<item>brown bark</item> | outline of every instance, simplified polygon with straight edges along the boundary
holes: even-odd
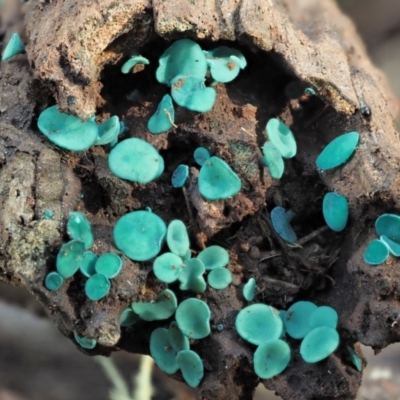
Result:
[[[210,244],[222,241],[230,251],[234,283],[224,291],[209,290],[201,297],[211,306],[213,330],[211,336],[192,345],[205,362],[206,374],[197,392],[198,399],[250,399],[258,380],[253,372],[252,359],[253,348],[240,339],[233,325],[238,311],[245,306],[241,293],[242,283],[254,275],[259,285],[257,300],[283,308],[299,297],[335,307],[340,316],[339,330],[343,343],[338,351],[321,364],[305,364],[299,355],[299,342],[291,342],[294,355],[287,371],[263,383],[285,399],[354,399],[362,377],[347,360],[345,345],[359,342],[379,349],[400,339],[399,276],[397,259],[378,268],[366,266],[362,256],[366,245],[374,236],[373,222],[381,213],[398,210],[399,186],[399,140],[392,121],[398,106],[382,75],[371,64],[351,22],[339,12],[334,2],[310,0],[231,0],[222,2],[202,0],[131,0],[91,2],[68,0],[30,1],[22,6],[27,53],[0,65],[0,280],[23,286],[35,294],[62,333],[72,339],[73,332],[98,339],[99,346],[89,354],[106,354],[119,349],[147,354],[149,335],[158,323],[141,323],[128,330],[119,329],[119,314],[131,301],[155,298],[162,288],[151,273],[151,263],[137,264],[124,258],[124,272],[117,278],[107,299],[96,303],[84,299],[81,278],[74,278],[55,294],[43,288],[44,276],[54,268],[55,255],[65,238],[65,222],[70,211],[79,210],[87,214],[96,235],[95,252],[113,251],[112,226],[123,213],[149,206],[167,222],[177,217],[190,224],[183,196],[170,188],[171,171],[181,162],[194,164],[186,151],[203,144],[228,161],[239,174],[244,184],[241,193],[230,201],[210,203],[201,198],[196,188],[197,172],[193,166],[188,196],[197,217],[192,237],[194,251],[201,249],[200,237]],[[120,61],[136,47],[150,56],[154,69],[167,41],[188,36],[211,48],[221,41],[241,48],[248,59],[249,72],[233,84],[218,87],[218,100],[212,112],[198,116],[180,109],[177,113],[177,127],[172,133],[155,137],[146,133],[145,124],[157,105],[158,86],[146,74],[124,78],[119,73]],[[48,143],[35,127],[38,113],[52,103],[53,96],[61,110],[85,119],[96,113],[102,118],[117,111],[130,127],[129,135],[145,138],[166,154],[167,168],[161,180],[146,186],[129,184],[113,176],[107,168],[107,148],[94,147],[84,154],[65,152]],[[282,201],[296,212],[295,227],[305,236],[322,225],[320,198],[327,191],[334,190],[346,196],[351,208],[351,224],[341,236],[326,231],[301,248],[258,264],[257,251],[281,250],[260,216],[265,206]],[[259,146],[263,144],[265,122],[272,117],[279,117],[290,125],[298,141],[299,152],[281,181],[273,182],[258,169]],[[342,132],[359,130],[362,141],[354,157],[345,166],[324,174],[316,171],[315,160],[324,145]],[[314,87],[319,96],[304,102],[289,101],[283,89],[292,81]],[[150,87],[141,88],[141,103],[126,102],[126,81],[139,86],[142,80]],[[360,112],[360,99],[370,106],[372,117],[368,120]],[[335,285],[311,268],[314,263],[334,279]],[[44,219],[44,210],[53,210],[54,219]],[[6,40],[17,26],[7,28]],[[215,328],[219,323],[226,327],[221,333]],[[337,262],[331,266],[339,248]]]

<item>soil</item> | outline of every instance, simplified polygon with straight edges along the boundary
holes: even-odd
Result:
[[[378,350],[400,339],[399,277],[398,261],[392,258],[380,268],[372,268],[363,262],[363,252],[367,243],[374,237],[373,223],[381,213],[398,211],[398,139],[392,126],[385,131],[381,128],[391,119],[385,98],[374,98],[375,75],[372,66],[367,80],[361,73],[344,77],[356,88],[362,87],[363,96],[372,110],[372,116],[363,114],[355,102],[357,90],[328,84],[315,75],[313,80],[291,67],[285,51],[267,50],[243,40],[214,42],[205,35],[197,42],[206,50],[225,45],[237,48],[245,55],[248,65],[231,84],[216,84],[217,100],[211,112],[200,114],[176,107],[175,126],[167,133],[155,136],[147,132],[146,123],[169,88],[155,81],[157,60],[170,43],[164,37],[143,35],[145,39],[138,50],[151,64],[128,75],[121,74],[122,57],[104,65],[97,79],[85,84],[81,75],[61,94],[59,81],[49,82],[42,67],[33,65],[39,49],[34,39],[27,58],[22,54],[1,67],[0,87],[2,110],[0,117],[0,193],[2,197],[0,228],[0,279],[15,285],[25,286],[39,299],[60,331],[72,340],[73,332],[97,339],[99,345],[92,351],[80,350],[90,355],[110,353],[119,350],[147,354],[151,331],[169,322],[139,322],[131,328],[119,328],[119,316],[131,301],[153,301],[166,286],[155,279],[150,262],[137,264],[124,257],[124,270],[113,282],[110,296],[97,303],[86,300],[83,289],[84,279],[78,275],[67,281],[57,293],[50,293],[42,286],[46,274],[53,270],[59,246],[66,240],[65,223],[69,211],[82,211],[91,222],[96,240],[92,250],[98,254],[114,250],[112,228],[120,217],[128,212],[149,207],[165,221],[180,219],[189,227],[193,256],[207,246],[218,244],[229,250],[233,284],[223,291],[209,290],[195,296],[207,302],[212,311],[212,334],[206,339],[190,344],[205,362],[205,376],[196,393],[200,399],[251,399],[259,380],[253,372],[252,359],[254,347],[240,339],[235,329],[235,316],[246,304],[241,293],[243,285],[251,276],[257,280],[256,300],[284,310],[295,301],[304,300],[334,307],[339,315],[340,348],[319,364],[305,364],[299,354],[299,342],[288,338],[293,354],[289,367],[280,375],[262,383],[285,399],[355,399],[362,375],[350,363],[346,347],[361,342]],[[108,147],[94,147],[83,153],[62,151],[46,141],[36,128],[38,114],[56,100],[76,114],[80,104],[87,114],[95,103],[98,122],[117,114],[130,130],[119,138],[139,137],[153,143],[165,160],[165,170],[159,180],[146,185],[125,182],[112,175],[107,166]],[[193,152],[200,145],[224,159],[242,179],[242,189],[238,195],[225,201],[206,202],[197,190],[198,166],[194,163]],[[278,117],[291,127],[298,144],[298,153],[294,159],[285,160],[286,172],[280,181],[272,180],[267,171],[259,166],[260,148],[266,140],[265,125],[271,117]],[[341,169],[324,173],[316,169],[315,159],[326,144],[341,133],[354,130],[361,133],[361,143],[354,157]],[[352,217],[347,230],[339,234],[325,228],[321,210],[324,193],[335,190],[348,197]],[[282,242],[271,227],[269,213],[277,204],[295,212],[292,224],[302,246],[291,246]],[[190,166],[190,182],[184,190],[174,189],[170,183],[172,173],[180,163]],[[301,94],[312,81],[318,90],[316,96],[292,96],[287,88],[300,88]],[[181,291],[172,283],[179,302],[195,294]],[[86,89],[71,97],[67,93],[80,85]],[[44,210],[54,211],[53,220],[44,220]],[[28,21],[28,30],[34,38],[32,20]],[[36,6],[35,13],[46,12]],[[183,380],[178,372],[173,378]],[[63,50],[67,62],[70,54]],[[69,71],[62,80],[68,82]]]

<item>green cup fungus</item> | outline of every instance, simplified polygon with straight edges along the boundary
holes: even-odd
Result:
[[[98,127],[98,136],[95,142],[95,145],[102,145],[111,144],[113,146],[117,143],[119,134],[124,131],[124,124],[119,120],[118,116],[112,116],[106,120],[100,125]]]
[[[206,270],[210,270],[221,267],[221,268],[227,266],[229,262],[229,253],[222,247],[217,245],[213,245],[208,247],[200,252],[197,257],[204,265]]]
[[[272,118],[267,122],[266,128],[267,136],[272,144],[277,148],[283,158],[291,158],[295,156],[297,152],[297,146],[296,141],[292,132],[288,126],[284,123],[276,118]]]
[[[148,65],[150,63],[148,59],[139,55],[134,55],[131,57],[122,65],[121,70],[122,73],[127,74],[138,64]]]
[[[263,153],[264,157],[261,160],[262,165],[267,167],[272,178],[276,179],[280,179],[284,172],[285,167],[283,159],[281,154],[279,150],[275,146],[271,141],[266,141],[263,147]]]
[[[54,216],[54,212],[50,210],[45,210],[44,213],[44,218],[48,220],[53,218]]]
[[[149,302],[135,302],[131,304],[132,310],[143,320],[147,321],[162,320],[167,319],[173,315],[177,307],[177,300],[175,294],[171,290],[167,289],[160,293],[160,294],[156,301],[151,303]]]
[[[171,252],[178,255],[182,257],[186,254],[189,249],[190,244],[187,229],[184,223],[180,220],[174,220],[169,223],[167,230],[166,242]]]
[[[189,339],[182,333],[177,324],[174,320],[173,322],[170,323],[168,331],[169,333],[169,338],[171,346],[172,346],[176,353],[183,350],[189,350],[190,346]]]
[[[227,163],[218,157],[214,156],[208,159],[201,168],[198,179],[198,185],[200,194],[207,200],[217,200],[226,199],[235,195],[241,190],[241,181],[237,174],[233,171]]]
[[[232,275],[230,271],[226,268],[219,267],[219,268],[212,269],[209,273],[207,277],[207,281],[210,287],[217,290],[221,290],[227,288],[232,281]]]
[[[57,272],[51,272],[46,276],[45,281],[45,285],[48,290],[53,291],[57,290],[62,284],[64,280],[62,276]]]
[[[194,152],[193,156],[195,160],[198,165],[203,166],[205,163],[211,156],[209,152],[206,148],[202,147],[198,147]]]
[[[279,339],[281,335],[283,327],[283,324],[278,311],[274,309],[270,306],[265,304],[253,304],[242,309],[237,315],[235,324],[238,334],[244,339],[252,344],[259,345],[270,340]]]
[[[83,275],[88,278],[96,273],[95,266],[96,262],[98,258],[97,255],[92,252],[85,252],[84,251],[82,260],[80,266],[80,270]]]
[[[254,278],[250,278],[247,283],[243,286],[243,294],[244,298],[248,301],[252,301],[253,300],[255,296],[255,292],[256,282]]]
[[[114,228],[113,235],[116,246],[120,250],[129,258],[136,261],[146,261],[156,256],[160,251],[167,231],[167,227],[162,219],[154,213],[147,211],[135,211],[125,215],[118,220]]]
[[[79,269],[83,258],[83,254],[85,249],[85,245],[83,241],[77,240],[74,240],[62,245],[57,256],[56,263],[56,267],[59,274],[65,279],[72,277]]]
[[[205,268],[203,264],[200,260],[196,258],[192,258],[185,261],[178,278],[180,282],[180,290],[191,290],[196,292],[203,293],[206,289],[206,283],[203,277],[204,271],[205,273]]]
[[[157,179],[162,173],[164,169],[164,160],[155,148],[150,143],[138,138],[131,138],[123,141],[114,146],[109,154],[108,163],[111,170],[117,177],[131,181],[145,184]]]
[[[323,203],[323,215],[326,223],[333,231],[338,232],[342,231],[346,226],[348,218],[349,213],[349,209],[347,199],[343,196],[337,193],[333,192],[329,192],[324,196]]]
[[[120,326],[125,327],[130,327],[140,320],[140,317],[133,311],[131,307],[127,307],[122,313],[119,320],[120,324]]]
[[[198,386],[202,379],[204,375],[204,368],[203,363],[201,359],[198,354],[191,350],[183,350],[178,353],[176,357],[176,361],[178,365],[181,370],[183,377],[186,383],[190,386],[194,388]]]
[[[281,339],[274,339],[264,343],[261,343],[255,351],[253,360],[255,373],[262,379],[269,379],[279,374],[287,368],[291,358],[291,353],[289,345]]]
[[[98,128],[95,122],[91,119],[87,121],[83,122],[77,117],[59,112],[57,106],[52,106],[43,111],[40,115],[38,121],[38,128],[48,139],[60,147],[72,151],[81,151],[89,149],[94,144],[98,137]]]
[[[2,57],[2,61],[6,61],[15,56],[16,55],[20,54],[25,53],[25,47],[22,42],[19,35],[17,33],[13,33],[11,37],[4,50]]]
[[[359,140],[359,136],[358,132],[350,132],[339,136],[332,141],[325,147],[316,160],[316,164],[319,169],[323,170],[327,170],[338,167],[346,162],[351,157],[355,150],[358,144]]]
[[[214,88],[206,87],[204,82],[204,78],[200,78],[192,76],[182,75],[177,75],[171,82],[171,95],[173,99],[179,106],[184,107],[192,111],[201,112],[203,113],[211,110],[214,105],[216,98],[216,92]]]
[[[315,328],[308,332],[302,341],[300,348],[300,353],[304,361],[308,363],[315,363],[320,361],[328,357],[332,353],[336,350],[339,344],[339,334],[335,329],[325,326]]]
[[[174,188],[182,188],[185,184],[189,176],[189,168],[187,165],[181,164],[175,169],[171,178],[171,183]]]
[[[386,236],[381,236],[380,239],[388,248],[390,253],[391,254],[396,257],[400,257],[400,244],[397,243],[393,241]]]
[[[346,347],[349,353],[350,359],[353,364],[359,372],[361,372],[363,368],[362,363],[362,361],[355,351],[351,346],[347,345]]]
[[[314,303],[307,301],[300,301],[293,304],[287,311],[285,318],[285,325],[288,333],[292,338],[297,339],[302,339],[310,332],[312,328],[310,325],[310,318],[312,314],[318,307]]]
[[[89,248],[93,245],[94,239],[92,229],[90,223],[86,217],[82,213],[78,212],[69,212],[69,218],[67,224],[67,232],[71,239],[83,241],[85,245],[85,249]]]
[[[88,349],[92,349],[96,346],[97,342],[95,339],[94,339],[83,337],[78,336],[75,332],[74,334],[74,338],[77,343],[83,348]]]
[[[156,79],[161,83],[171,85],[171,81],[179,75],[185,76],[189,76],[203,80],[207,72],[207,62],[206,57],[199,45],[190,39],[181,39],[174,42],[162,55],[159,60],[159,66],[156,72]]]
[[[314,310],[310,316],[309,320],[309,324],[312,329],[323,326],[326,326],[335,329],[337,328],[338,320],[338,315],[336,311],[332,308],[328,306],[322,306]]]
[[[97,260],[95,264],[95,270],[97,274],[101,274],[105,276],[110,279],[114,278],[120,273],[122,269],[123,263],[122,259],[116,254],[112,253],[103,253]]]
[[[174,126],[175,112],[170,94],[166,94],[162,99],[158,106],[157,110],[150,118],[147,127],[151,134],[157,135],[167,131]]]
[[[179,328],[186,337],[193,339],[202,339],[210,334],[210,322],[211,313],[209,307],[204,301],[193,298],[190,298],[183,301],[176,310],[175,318]]]
[[[289,211],[287,213],[283,207],[277,206],[271,212],[271,219],[273,226],[275,230],[281,238],[290,243],[293,243],[297,241],[297,236],[290,225],[290,221],[294,215]]]
[[[385,262],[389,256],[389,249],[387,245],[382,241],[378,239],[375,239],[370,242],[367,247],[364,253],[364,260],[367,264],[376,266]]]
[[[393,214],[383,214],[376,220],[375,225],[376,231],[379,236],[385,236],[396,243],[400,243],[400,216]]]
[[[167,252],[159,256],[154,260],[153,267],[153,271],[157,279],[163,282],[167,283],[171,283],[175,282],[178,278],[182,270],[183,261],[180,257],[175,254]]]
[[[85,284],[85,293],[88,298],[93,301],[97,301],[100,300],[106,296],[110,290],[111,284],[109,280],[106,276],[102,274],[96,273],[88,278]]]
[[[154,360],[156,364],[160,369],[168,374],[173,374],[179,370],[179,366],[176,360],[176,352],[170,343],[169,330],[164,328],[156,328],[152,333],[150,337],[150,355]]]
[[[244,69],[246,67],[247,63],[243,55],[239,50],[231,48],[224,46],[222,46],[207,52],[204,52],[206,56],[208,65],[210,69],[210,73],[212,77],[216,82],[220,82],[225,83],[229,82],[236,78],[240,71],[240,69]]]

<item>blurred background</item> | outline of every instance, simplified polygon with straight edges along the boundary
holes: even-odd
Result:
[[[144,358],[126,353],[114,354],[111,359],[102,363],[79,352],[73,344],[59,333],[45,315],[39,304],[24,290],[0,284],[0,400],[128,400],[133,398],[135,379],[140,371],[144,385],[140,389],[146,392],[150,365]],[[340,5],[345,13],[354,21],[374,63],[386,73],[395,94],[400,95],[400,0],[339,0]],[[365,370],[362,385],[357,400],[400,400],[400,343],[385,349],[376,356],[371,349],[363,348],[364,355],[368,358],[368,366]],[[155,367],[151,371],[152,393],[153,400],[195,400],[193,392],[185,385],[170,379]],[[280,399],[260,385],[257,390],[255,400]]]

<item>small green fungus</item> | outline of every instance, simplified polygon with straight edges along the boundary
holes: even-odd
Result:
[[[323,215],[326,223],[333,231],[338,232],[342,231],[346,226],[348,218],[349,212],[348,202],[345,197],[337,193],[333,192],[328,192],[330,193],[325,194],[323,201]]]
[[[346,347],[349,353],[350,359],[358,371],[361,372],[363,368],[362,361],[361,359],[355,351],[351,346],[347,345]]]
[[[176,321],[172,321],[169,326],[168,333],[169,331],[169,338],[171,345],[175,351],[175,352],[179,353],[177,352],[184,350],[189,350],[190,348],[190,343],[188,337],[187,337],[182,333],[177,324]]]
[[[48,220],[53,218],[54,216],[54,212],[51,210],[45,210],[44,213],[44,218]]]
[[[205,270],[204,264],[200,260],[196,258],[192,258],[185,261],[181,270],[180,274],[178,278],[181,283],[179,288],[182,290],[191,290],[196,292],[203,293],[206,289],[206,283],[203,277]]]
[[[51,272],[46,276],[45,281],[45,285],[47,289],[51,291],[55,291],[59,289],[62,284],[64,280],[64,278],[57,272]]]
[[[17,33],[13,33],[11,37],[4,50],[2,57],[2,61],[6,61],[19,54],[25,53],[25,47],[22,42],[20,37]]]
[[[83,241],[77,240],[74,240],[62,245],[57,256],[56,263],[56,267],[59,274],[65,279],[72,277],[79,269],[83,258],[83,254],[85,249],[85,245]]]
[[[85,249],[89,248],[93,245],[94,239],[92,229],[90,223],[86,217],[82,213],[78,212],[70,212],[68,221],[67,226],[67,232],[71,239],[79,240],[85,243]]]
[[[292,132],[288,126],[284,123],[276,118],[272,118],[267,122],[266,128],[267,136],[272,144],[277,148],[283,158],[291,158],[295,156],[297,152],[297,146],[296,141]]]
[[[214,88],[205,86],[204,82],[204,78],[198,78],[193,76],[179,75],[171,81],[171,95],[173,99],[179,106],[184,107],[192,111],[204,113],[210,111],[214,105],[216,98],[216,92]]]
[[[335,329],[337,328],[338,320],[338,315],[336,311],[332,308],[328,306],[322,306],[314,310],[310,316],[309,324],[312,329],[318,327],[322,326],[326,326]]]
[[[261,163],[269,169],[270,174],[272,178],[276,179],[280,179],[284,172],[285,167],[283,159],[281,153],[272,142],[267,141],[263,147],[263,153],[264,157],[261,159]]]
[[[110,279],[114,278],[120,273],[122,269],[123,263],[122,259],[116,254],[112,253],[103,253],[97,260],[95,266],[96,273],[104,275]]]
[[[336,350],[339,344],[339,334],[335,329],[324,326],[315,328],[309,332],[304,338],[300,346],[300,353],[304,361],[308,363],[315,363],[320,361],[328,357],[332,353]]]
[[[98,136],[95,142],[95,145],[102,145],[111,144],[113,147],[117,143],[119,134],[123,132],[124,128],[123,123],[119,120],[118,116],[112,116],[103,122],[102,124],[98,126]]]
[[[109,154],[108,163],[111,170],[117,177],[131,181],[145,184],[157,179],[162,173],[164,169],[164,160],[155,148],[149,143],[144,140],[137,138],[131,138],[123,141],[114,146]]]
[[[211,156],[209,152],[206,148],[202,147],[198,147],[194,152],[193,156],[195,160],[198,165],[203,166],[205,163]]]
[[[166,94],[162,99],[158,106],[157,110],[150,118],[147,127],[151,134],[157,135],[167,131],[174,126],[175,112],[170,94]]]
[[[175,294],[171,290],[167,289],[160,293],[160,294],[156,301],[151,303],[149,302],[135,302],[131,304],[131,307],[134,312],[139,315],[140,318],[146,321],[162,320],[167,319],[173,315],[177,307],[177,300]]]
[[[167,283],[172,283],[176,281],[181,273],[183,261],[180,257],[172,253],[168,252],[159,256],[154,260],[153,267],[153,271],[156,277],[161,281]]]
[[[215,288],[213,289],[219,290],[226,289],[232,281],[232,274],[227,268],[223,268],[219,267],[219,268],[212,269],[209,273],[207,277],[207,281],[210,287]]]
[[[189,249],[190,245],[187,229],[184,223],[180,220],[174,220],[169,223],[167,230],[166,242],[171,252],[178,255],[182,257],[186,254]]]
[[[255,373],[262,379],[269,379],[279,374],[285,370],[289,363],[291,358],[291,353],[289,345],[281,339],[274,339],[259,345],[254,354],[254,365]]]
[[[136,261],[146,261],[156,256],[160,251],[167,231],[167,227],[162,219],[154,213],[147,211],[135,211],[125,215],[118,220],[114,228],[113,235],[116,246],[120,250],[129,258]]]
[[[201,359],[198,354],[191,350],[182,350],[177,354],[176,359],[177,364],[178,364],[186,383],[190,386],[194,388],[198,386],[202,379],[204,375],[204,368],[203,363]]]
[[[38,128],[48,139],[60,147],[72,151],[81,151],[89,149],[94,144],[98,137],[98,128],[96,124],[93,120],[89,120],[83,122],[77,117],[60,112],[56,106],[52,106],[43,111],[40,115],[38,121]]]
[[[85,291],[86,295],[90,300],[95,301],[100,300],[106,296],[110,290],[111,284],[109,280],[106,276],[102,274],[96,273],[88,278],[85,285]]]
[[[297,339],[302,339],[310,332],[312,328],[310,325],[310,318],[312,314],[318,307],[314,303],[307,301],[300,301],[293,304],[287,311],[285,318],[285,323],[287,332],[292,338]]]
[[[358,144],[359,140],[359,136],[358,132],[350,132],[339,136],[332,141],[325,147],[316,160],[316,164],[319,169],[323,170],[327,170],[335,168],[345,163],[351,157],[355,150]]]
[[[290,243],[293,243],[297,241],[297,236],[290,225],[290,221],[293,215],[290,211],[286,212],[286,211],[283,207],[277,206],[271,212],[271,219],[273,226],[275,230],[281,238]]]
[[[364,260],[367,264],[375,266],[381,264],[385,262],[389,256],[389,249],[387,245],[382,240],[376,239],[370,242],[367,247],[364,253]]]
[[[393,241],[386,236],[385,237],[384,235],[380,237],[380,240],[385,243],[385,244],[388,248],[390,253],[391,254],[396,257],[400,257],[400,244],[399,244],[394,241]]]
[[[256,280],[254,278],[250,278],[247,283],[243,286],[243,294],[244,298],[248,301],[252,301],[254,299],[255,295]]]
[[[95,266],[96,262],[98,258],[96,254],[92,252],[85,252],[84,251],[82,260],[80,266],[80,270],[82,274],[88,278],[96,273]]]
[[[175,318],[179,328],[186,337],[194,339],[202,339],[210,334],[210,322],[211,312],[208,306],[204,301],[193,298],[190,298],[183,301],[176,310]]]
[[[208,200],[217,200],[226,199],[235,195],[241,190],[241,181],[237,174],[235,173],[227,163],[218,157],[214,156],[205,162],[203,166],[201,167],[198,179],[198,186],[201,195]]]
[[[122,65],[121,70],[122,73],[127,74],[138,64],[148,65],[150,63],[148,59],[139,55],[134,55],[131,57]]]
[[[168,329],[162,328],[156,328],[152,333],[150,337],[150,353],[156,364],[160,369],[168,374],[173,374],[179,370],[179,366],[176,360],[176,352],[172,346],[170,342],[169,333]]]
[[[171,178],[171,183],[174,188],[182,188],[185,184],[186,183],[189,176],[189,168],[187,165],[181,164],[175,169]]]
[[[395,214],[383,214],[376,220],[375,225],[376,231],[379,236],[385,236],[396,243],[400,243],[400,216]]]
[[[92,349],[96,346],[97,342],[95,339],[94,339],[83,337],[78,336],[75,332],[74,335],[74,337],[76,342],[83,348],[91,350]]]
[[[221,247],[222,246],[214,245],[208,247],[200,252],[197,257],[204,265],[206,270],[211,270],[213,269],[227,266],[229,262],[229,255],[228,251]]]
[[[283,326],[282,320],[280,319],[279,312],[268,305],[264,304],[253,304],[242,309],[237,315],[235,323],[237,332],[242,338],[251,343],[256,345],[276,339],[280,338],[282,332]]]
[[[133,311],[131,307],[127,307],[122,313],[119,320],[120,324],[120,326],[125,327],[130,327],[140,320],[140,317]]]

